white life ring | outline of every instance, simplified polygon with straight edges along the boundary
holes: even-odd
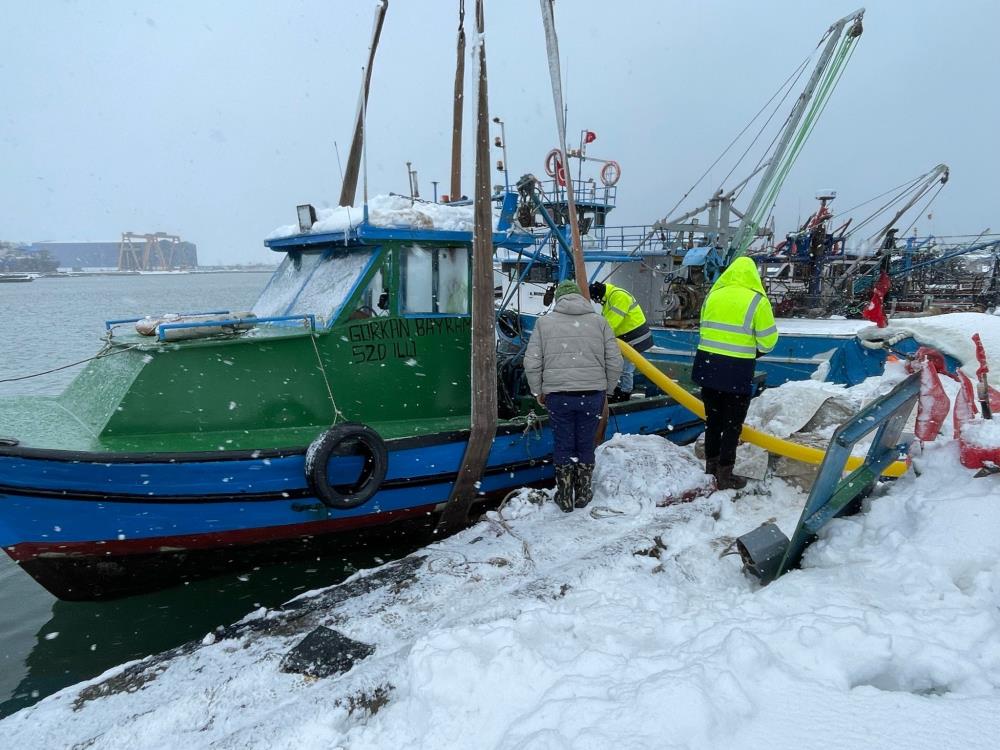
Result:
[[[621,174],[621,169],[619,164],[612,160],[605,163],[601,170],[600,175],[601,180],[604,185],[609,187],[613,186],[619,181]]]
[[[555,177],[558,171],[561,167],[561,153],[559,149],[552,149],[545,158],[544,167],[546,174],[550,177]]]

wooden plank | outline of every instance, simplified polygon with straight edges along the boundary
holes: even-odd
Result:
[[[364,138],[364,122],[374,60],[389,0],[380,0],[376,8],[372,39],[369,51],[369,56],[365,70],[364,81],[355,121],[355,127],[343,180],[342,189],[339,202],[340,206],[352,206],[355,200]]]
[[[457,43],[457,55],[454,88],[452,145],[451,163],[450,200],[454,201],[461,197],[461,153],[463,126],[464,87],[464,65],[466,41],[464,26],[464,0],[459,0],[459,19]]]

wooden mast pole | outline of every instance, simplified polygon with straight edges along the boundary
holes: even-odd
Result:
[[[339,202],[340,206],[352,206],[355,199],[362,155],[362,149],[364,138],[364,122],[374,60],[389,0],[379,0],[376,7],[371,45],[369,49],[369,55],[355,121],[355,126],[346,167],[343,178],[342,189]]]
[[[449,499],[437,527],[438,532],[449,533],[467,524],[469,509],[475,497],[496,432],[497,418],[495,317],[493,279],[492,205],[490,199],[490,145],[483,7],[483,0],[476,0],[476,28],[475,49],[478,63],[477,111],[472,272],[471,420],[469,441]]]
[[[450,200],[454,201],[461,197],[461,172],[462,160],[461,155],[463,124],[465,54],[466,40],[464,26],[464,19],[465,13],[464,0],[459,0],[459,19],[457,43],[457,56],[454,89],[452,146],[451,163]]]

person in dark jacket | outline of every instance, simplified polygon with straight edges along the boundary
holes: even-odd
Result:
[[[738,440],[751,401],[756,358],[771,351],[777,342],[778,335],[772,309],[753,261],[746,257],[736,259],[713,285],[701,311],[699,342],[692,371],[692,379],[702,387],[702,398],[706,413],[705,447],[706,472],[715,476],[718,489],[742,489],[747,479],[733,474]]]
[[[581,294],[579,286],[574,281],[563,281],[554,291],[555,306],[552,311],[537,320],[524,356],[524,368],[531,392],[548,411],[554,438],[554,462],[556,477],[555,503],[565,512],[586,506],[592,498],[591,484],[595,458],[595,434],[607,397],[614,389],[622,370],[623,359],[610,326]]]

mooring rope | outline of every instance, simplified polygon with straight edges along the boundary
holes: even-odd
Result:
[[[27,375],[9,378],[0,379],[0,383],[12,382],[30,379],[63,370],[102,358],[129,351],[138,347],[140,345],[136,344],[114,351],[107,351],[112,347],[108,343],[98,354],[79,361],[57,367],[47,370]]]
[[[329,383],[328,376],[317,346],[315,339],[315,334],[310,333],[309,337],[312,344],[328,395],[330,401],[333,409],[333,424],[337,423],[338,419],[344,416],[337,406]]]

